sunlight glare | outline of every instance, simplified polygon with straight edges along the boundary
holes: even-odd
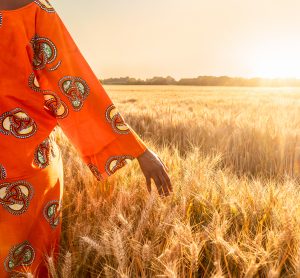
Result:
[[[254,46],[252,59],[251,64],[251,71],[255,76],[259,76],[265,78],[295,78],[300,77],[300,69],[299,64],[300,58],[299,51],[297,51],[295,45],[291,42],[286,42],[270,41],[262,44],[261,43]]]

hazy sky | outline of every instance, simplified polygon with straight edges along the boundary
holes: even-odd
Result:
[[[226,75],[233,76],[300,77],[300,22],[299,18],[300,0],[144,0],[56,0],[50,0],[67,27],[88,62],[99,78],[130,76],[140,78],[171,75],[176,79],[183,77],[195,77],[201,75]]]

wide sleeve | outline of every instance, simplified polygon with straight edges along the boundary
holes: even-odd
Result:
[[[79,152],[81,157],[97,179],[102,180],[111,175],[148,149],[144,142],[124,119],[81,53],[61,19],[47,0],[47,6],[37,10],[36,19],[36,32],[26,47],[31,60],[33,72],[29,79],[29,86],[36,91],[43,94],[45,102],[43,107],[57,119],[58,124],[71,142]],[[42,0],[39,4],[43,5]]]

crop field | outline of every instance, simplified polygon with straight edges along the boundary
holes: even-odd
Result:
[[[105,89],[126,121],[167,166],[174,191],[170,196],[163,198],[159,196],[153,181],[151,195],[147,190],[145,178],[136,159],[118,171],[104,182],[100,182],[95,179],[65,135],[58,129],[56,136],[63,155],[65,186],[63,205],[63,225],[59,267],[54,267],[50,257],[49,267],[53,277],[218,277],[300,277],[300,103],[299,88],[243,87],[145,86],[105,85]]]

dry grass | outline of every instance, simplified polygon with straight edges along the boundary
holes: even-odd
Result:
[[[60,265],[56,270],[50,265],[53,276],[64,277],[261,277],[300,277],[300,195],[298,178],[299,174],[299,138],[300,118],[298,89],[286,88],[230,88],[158,86],[104,86],[126,120],[159,155],[169,168],[175,194],[164,199],[160,198],[156,190],[148,194],[144,178],[136,160],[112,176],[104,183],[97,182],[63,134],[58,130],[57,138],[64,155],[65,183],[63,218],[63,228]]]

